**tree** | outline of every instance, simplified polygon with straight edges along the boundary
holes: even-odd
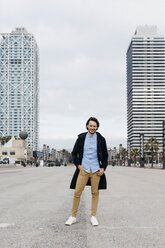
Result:
[[[64,163],[64,164],[68,162],[70,159],[71,154],[66,150],[64,149],[63,148],[60,152],[62,156],[61,161],[60,160],[61,164]]]
[[[118,165],[119,165],[120,154],[118,152],[115,157],[117,161]]]
[[[0,137],[0,143],[3,145],[8,142],[11,138],[11,136],[2,136],[4,137]]]
[[[122,148],[121,153],[122,158],[124,161],[124,167],[125,165],[125,159],[127,155],[127,150],[124,148]]]
[[[159,148],[159,144],[157,140],[155,139],[157,138],[152,137],[150,138],[149,138],[145,146],[145,151],[150,151],[151,153],[152,166],[150,167],[153,167],[154,153],[157,152],[158,152]]]
[[[136,162],[137,158],[136,160],[137,156],[141,155],[140,154],[140,152],[137,148],[133,148],[130,153],[130,157],[132,158],[134,162],[134,167],[136,164]]]

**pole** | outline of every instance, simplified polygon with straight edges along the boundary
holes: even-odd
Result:
[[[142,132],[140,135],[140,167],[144,167],[144,135]]]
[[[163,162],[163,169],[165,169],[165,122],[163,119],[162,123],[163,121],[163,152],[162,156]]]
[[[128,161],[128,166],[131,166],[130,155],[131,147],[131,143],[129,139],[127,145]]]

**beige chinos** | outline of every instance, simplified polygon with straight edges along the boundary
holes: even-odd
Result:
[[[87,183],[89,178],[90,178],[91,184],[92,202],[91,211],[91,216],[95,216],[97,211],[99,195],[98,184],[99,186],[100,176],[98,176],[96,172],[94,174],[90,169],[90,173],[88,173],[83,169],[81,169],[79,173],[74,194],[72,209],[72,216],[75,217],[76,217],[80,201],[80,198],[83,190]]]

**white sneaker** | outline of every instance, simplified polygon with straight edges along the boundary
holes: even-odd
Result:
[[[93,215],[90,219],[92,225],[94,226],[98,226],[99,224],[96,217],[94,216]]]
[[[76,223],[76,217],[73,217],[71,215],[65,223],[65,225],[68,225],[69,226],[75,223]]]

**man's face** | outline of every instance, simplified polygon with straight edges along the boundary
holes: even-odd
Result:
[[[93,121],[89,121],[89,124],[87,126],[88,131],[90,135],[92,135],[96,133],[97,127],[97,123]]]

